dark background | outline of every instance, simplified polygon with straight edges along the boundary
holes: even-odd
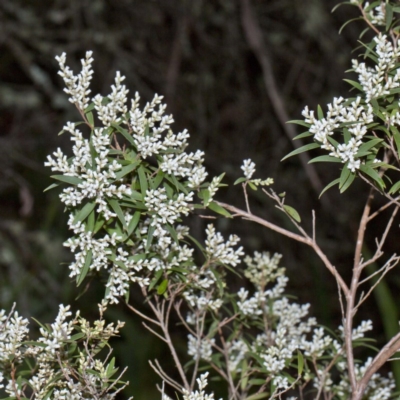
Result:
[[[358,14],[356,8],[344,6],[331,13],[338,1],[316,0],[157,0],[52,0],[0,0],[0,308],[10,308],[15,300],[21,314],[47,321],[54,319],[59,303],[69,303],[89,318],[96,318],[96,304],[102,298],[102,289],[93,282],[83,298],[75,300],[79,293],[68,277],[68,264],[72,255],[61,245],[68,236],[66,218],[56,190],[42,193],[51,182],[50,171],[43,166],[46,156],[58,148],[69,149],[68,135],[56,136],[66,121],[79,121],[79,115],[67,99],[54,57],[65,51],[68,55],[67,63],[77,72],[86,50],[94,50],[94,76],[91,93],[107,95],[117,69],[127,76],[126,83],[132,95],[137,90],[145,103],[157,93],[165,96],[169,112],[174,114],[176,132],[187,128],[191,134],[191,150],[202,149],[206,154],[206,165],[211,176],[226,172],[226,183],[232,183],[241,173],[242,159],[250,158],[257,163],[256,178],[274,177],[276,192],[287,191],[287,204],[294,206],[302,216],[304,227],[310,228],[312,208],[316,211],[319,242],[341,272],[350,276],[357,223],[368,188],[358,181],[342,196],[333,188],[319,200],[318,195],[322,188],[340,174],[338,164],[314,164],[305,171],[306,159],[295,157],[281,163],[280,159],[295,148],[290,136],[302,132],[297,126],[284,124],[287,119],[299,119],[305,104],[315,109],[318,103],[323,106],[335,96],[347,96],[349,88],[342,80],[350,67],[351,53],[364,26],[362,22],[350,23],[339,36],[340,25]],[[323,324],[334,329],[341,323],[335,282],[308,248],[249,223],[235,221],[217,220],[217,228],[226,234],[238,233],[248,253],[265,250],[282,253],[290,282],[289,292],[297,296],[299,301],[312,303],[311,313]],[[132,383],[127,393],[136,399],[159,398],[154,389],[159,380],[147,365],[148,358],[170,358],[163,347],[120,305],[109,310],[108,318],[128,321],[120,340],[114,342],[120,365],[130,365],[127,377]],[[379,308],[372,297],[359,317],[374,319],[374,336],[383,344],[385,323],[397,313],[398,302],[391,303],[391,296],[382,293]],[[250,201],[254,213],[291,229],[289,221],[259,192],[252,192]],[[218,198],[244,208],[244,201],[239,185],[219,191]],[[399,274],[393,271],[389,288],[393,293],[399,290]],[[193,234],[201,239],[205,224],[200,221],[192,224]],[[382,301],[392,305],[393,314],[385,314]],[[393,237],[388,244],[389,251],[395,251],[396,241]],[[372,231],[378,232],[382,227],[378,222]],[[374,237],[372,232],[369,244],[372,251]]]

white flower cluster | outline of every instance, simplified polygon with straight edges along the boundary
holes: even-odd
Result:
[[[220,262],[223,264],[229,265],[234,267],[241,262],[241,258],[244,254],[242,246],[234,250],[233,248],[240,240],[238,236],[234,235],[230,235],[228,241],[224,242],[222,235],[218,232],[216,232],[215,227],[211,224],[209,224],[206,230],[207,238],[205,242],[206,246],[206,253],[209,259],[215,262]]]
[[[15,312],[11,315],[7,316],[5,310],[0,310],[0,362],[6,362],[11,359],[15,359],[18,363],[24,355],[24,351],[21,347],[26,336],[29,332],[28,325],[29,323],[27,319],[20,316]]]
[[[255,163],[250,159],[245,159],[247,160],[243,160],[243,164],[241,167],[241,168],[243,171],[246,178],[246,179],[250,180],[255,172]]]
[[[73,320],[66,322],[67,317],[71,316],[73,314],[68,310],[70,310],[70,306],[63,307],[62,303],[59,307],[59,312],[54,323],[52,324],[50,329],[45,329],[41,326],[40,331],[42,337],[38,340],[46,345],[45,349],[47,353],[43,353],[47,358],[49,352],[53,359],[55,354],[65,342],[71,338],[71,334],[74,328],[73,324],[75,324]]]
[[[360,325],[352,330],[352,340],[356,340],[364,337],[366,332],[371,331],[373,328],[372,321],[370,320],[362,321]],[[339,326],[339,330],[341,333],[342,337],[344,337],[344,330],[343,326]]]
[[[72,148],[74,156],[71,162],[67,161],[67,156],[59,149],[53,153],[55,160],[50,155],[44,165],[51,167],[52,171],[60,172],[66,177],[76,177],[76,185],[65,188],[60,196],[62,202],[68,206],[74,207],[81,204],[86,199],[95,201],[98,205],[97,210],[99,214],[103,215],[106,220],[117,215],[109,210],[108,199],[116,198],[121,199],[124,195],[129,197],[131,194],[131,188],[118,180],[116,176],[116,172],[121,169],[121,165],[115,159],[111,162],[108,158],[110,150],[110,138],[105,128],[95,129],[93,133],[92,142],[92,147],[97,156],[92,157],[90,140],[84,139],[82,133],[77,129],[73,123],[68,122],[63,129],[71,134],[71,140],[76,142]]]
[[[373,108],[370,103],[371,100],[389,94],[391,89],[400,87],[400,68],[393,73],[400,54],[399,45],[394,46],[384,34],[375,38],[375,50],[377,57],[377,65],[373,68],[367,66],[364,62],[360,63],[353,59],[353,68],[358,74],[358,78],[365,96],[365,104],[363,104],[360,96],[351,102],[342,98],[334,98],[333,103],[328,104],[328,111],[325,118],[317,119],[312,111],[305,107],[302,113],[306,123],[310,124],[309,130],[314,136],[315,141],[322,143],[321,148],[328,150],[330,155],[339,159],[343,163],[348,163],[348,167],[353,173],[360,168],[362,155],[358,155],[359,149],[368,130],[368,125],[372,123],[374,118]],[[339,128],[347,131],[349,135],[345,142],[334,145],[335,141],[332,137]],[[386,116],[389,123],[400,123],[400,116],[397,112],[395,115]]]
[[[305,122],[311,124],[309,131],[313,134],[316,141],[322,143],[321,148],[330,151],[330,155],[339,159],[344,163],[348,162],[348,167],[352,172],[360,168],[361,162],[357,157],[358,150],[362,143],[362,139],[367,132],[367,125],[373,121],[373,110],[371,105],[360,106],[361,98],[359,97],[348,105],[344,105],[344,98],[334,98],[332,105],[328,103],[328,111],[326,117],[319,120],[315,118],[314,111],[309,111],[307,105],[301,114],[305,117]],[[336,147],[328,140],[343,123],[352,123],[348,130],[351,135],[352,135],[348,142],[340,144]]]
[[[42,325],[40,329],[41,337],[35,342],[28,340],[28,320],[18,316],[17,312],[6,317],[5,310],[0,310],[0,365],[3,369],[0,373],[0,385],[10,397],[15,398],[28,397],[39,400],[46,398],[52,393],[52,398],[62,400],[68,399],[77,400],[84,398],[90,394],[91,398],[106,398],[110,400],[114,398],[121,383],[111,381],[108,366],[95,356],[99,349],[95,344],[95,340],[100,344],[108,341],[110,337],[118,334],[123,323],[105,325],[105,321],[101,319],[95,322],[93,327],[77,313],[73,319],[68,321],[68,317],[72,316],[69,306],[60,305],[58,314],[54,323],[49,326]],[[31,364],[33,357],[37,368],[29,368],[30,376],[18,376],[19,372],[14,369],[16,364],[23,362],[28,356]],[[73,331],[77,331],[80,340],[86,341],[83,346],[74,340],[72,335]],[[78,344],[78,365],[76,359],[74,352],[68,353],[70,344],[74,350]],[[96,370],[96,375],[90,372]]]
[[[183,400],[214,400],[214,395],[213,393],[209,394],[206,394],[204,390],[207,387],[208,383],[207,376],[208,378],[208,372],[202,374],[196,381],[198,385],[198,391],[189,392],[185,390],[183,390]]]
[[[105,127],[109,127],[113,123],[117,123],[121,121],[121,114],[126,114],[128,110],[126,104],[128,100],[127,95],[130,91],[126,89],[126,86],[121,84],[125,79],[125,76],[122,76],[118,70],[115,77],[115,84],[111,86],[112,92],[107,96],[105,102],[103,96],[97,94],[93,99],[94,107],[97,112],[98,117]]]
[[[250,159],[245,159],[247,160],[243,160],[243,165],[242,163],[241,169],[243,170],[246,181],[256,186],[268,186],[273,184],[274,182],[272,178],[268,178],[264,180],[258,179],[251,179],[254,174],[256,170],[255,168],[256,166],[254,162]]]
[[[200,340],[193,336],[194,335],[188,334],[188,355],[192,356],[194,361],[201,359],[207,361],[211,361],[212,351],[212,347],[215,342],[215,338],[207,339],[209,338],[200,339]]]
[[[366,95],[366,101],[368,102],[372,99],[389,94],[391,89],[399,87],[400,75],[400,71],[398,68],[394,76],[388,75],[396,66],[400,54],[399,41],[395,47],[389,40],[386,35],[381,35],[374,38],[375,43],[376,41],[375,51],[377,55],[377,65],[373,68],[367,66],[364,62],[360,63],[356,60],[352,61],[354,70],[359,74],[359,81]]]
[[[209,373],[207,372],[203,374],[196,380],[198,386],[198,390],[192,391],[190,392],[183,388],[182,390],[183,392],[183,400],[214,400],[214,393],[208,394],[203,390],[207,387],[208,383],[207,376],[208,378]],[[172,400],[171,398],[164,393],[162,393],[162,400]]]
[[[393,393],[396,387],[396,385],[392,373],[388,373],[388,377],[384,377],[376,372],[372,377],[368,384],[363,397],[370,400],[387,400],[393,397]],[[342,398],[347,398],[350,394],[350,390],[351,386],[348,378],[347,365],[345,361],[337,363],[337,367],[341,373],[342,380],[337,384],[331,385],[330,390]],[[372,358],[368,358],[364,365],[356,364],[355,368],[356,376],[359,380],[361,378],[372,361]]]
[[[66,59],[66,53],[56,57],[57,62],[59,63],[60,69],[59,74],[64,80],[66,87],[64,91],[72,97],[68,98],[70,102],[76,104],[79,109],[84,110],[89,104],[90,99],[89,97],[90,91],[89,87],[93,72],[91,65],[93,61],[92,55],[92,51],[87,51],[85,59],[81,59],[82,68],[81,72],[76,76],[74,75],[72,70],[67,66],[65,65]]]
[[[140,96],[136,92],[128,108],[128,91],[123,82],[126,78],[117,72],[110,94],[104,97],[99,94],[90,99],[89,85],[92,75],[92,53],[88,52],[82,63],[82,71],[76,76],[66,64],[66,53],[57,58],[70,100],[77,106],[84,120],[91,130],[90,139],[86,139],[74,123],[68,122],[63,130],[69,133],[73,142],[73,155],[70,159],[59,149],[49,156],[45,165],[62,174],[55,178],[68,184],[59,197],[71,211],[68,225],[75,235],[64,243],[75,255],[75,260],[70,266],[70,277],[84,277],[88,271],[106,271],[109,277],[106,292],[106,300],[115,304],[129,289],[130,283],[135,282],[143,286],[149,285],[152,271],[165,270],[186,262],[191,259],[193,250],[178,242],[188,233],[175,225],[181,217],[191,211],[195,191],[208,186],[203,183],[208,175],[203,164],[205,154],[201,151],[187,153],[189,133],[185,130],[175,135],[170,128],[174,117],[165,114],[166,105],[162,103],[162,96],[155,95],[152,101],[140,108]],[[242,251],[230,252],[229,246],[235,243],[234,237],[223,249],[223,244],[213,242],[220,252],[220,258],[233,266]],[[207,207],[215,194],[223,176],[214,178],[208,188]],[[139,219],[134,226],[141,230],[127,234],[128,227],[135,214]],[[93,110],[104,127],[94,128]],[[154,187],[148,182],[156,175],[162,179]],[[120,147],[117,137],[121,133],[125,146]],[[153,156],[150,165],[143,161]],[[154,156],[159,168],[153,167]],[[92,224],[85,221],[92,217]]]

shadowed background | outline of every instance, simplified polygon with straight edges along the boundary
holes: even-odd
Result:
[[[68,277],[68,264],[72,256],[61,246],[68,236],[66,218],[56,190],[42,193],[51,184],[50,171],[43,166],[46,155],[61,147],[66,150],[70,145],[68,135],[56,136],[66,121],[79,121],[79,115],[67,99],[54,57],[65,51],[68,55],[67,62],[77,73],[86,50],[93,50],[95,60],[92,93],[108,94],[117,69],[128,78],[124,81],[132,94],[138,90],[145,104],[156,93],[164,95],[168,105],[167,112],[174,114],[176,132],[187,128],[191,134],[190,150],[201,149],[206,152],[206,165],[211,176],[226,172],[226,183],[232,183],[241,173],[242,159],[250,158],[257,163],[256,178],[274,177],[276,192],[287,191],[287,203],[298,210],[307,229],[311,227],[311,209],[316,211],[319,242],[338,268],[350,276],[355,235],[366,192],[366,186],[357,182],[342,196],[334,188],[319,200],[318,195],[324,186],[337,177],[339,172],[337,164],[307,164],[307,156],[295,157],[281,163],[280,159],[300,144],[290,139],[300,132],[297,126],[285,124],[287,120],[300,118],[305,104],[315,109],[318,104],[325,105],[334,96],[347,95],[349,87],[342,80],[350,66],[351,52],[364,25],[360,22],[347,26],[342,34],[337,34],[341,24],[358,14],[355,9],[344,5],[331,15],[331,10],[338,2],[329,0],[186,0],[55,0],[51,1],[1,0],[0,8],[0,308],[9,308],[16,300],[18,310],[25,316],[33,315],[42,321],[52,321],[60,303],[69,303],[89,318],[96,316],[96,306],[104,291],[93,281],[83,297],[75,300],[80,293]],[[280,252],[290,280],[289,292],[297,296],[300,302],[312,302],[312,312],[321,323],[334,329],[341,323],[336,284],[308,248],[248,223],[234,221],[216,220],[217,228],[226,234],[236,232],[248,252],[267,250]],[[147,358],[169,358],[165,350],[121,304],[108,311],[108,318],[128,321],[120,340],[114,341],[119,364],[131,366],[126,377],[132,382],[126,396],[135,394],[135,399],[156,398],[155,385],[159,380],[147,365]],[[383,343],[385,333],[397,328],[397,307],[385,286],[380,285],[377,307],[373,297],[360,317],[374,319],[376,337]],[[272,206],[260,192],[251,192],[250,202],[254,213],[290,229],[290,222]],[[244,208],[244,200],[239,186],[220,190],[217,198]],[[202,239],[206,222],[193,220],[192,233]],[[399,278],[395,271],[391,276],[391,291],[399,289]],[[395,249],[395,240],[388,241],[388,252]],[[373,249],[373,236],[369,243]]]

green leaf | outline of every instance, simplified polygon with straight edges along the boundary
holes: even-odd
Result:
[[[210,202],[208,206],[209,209],[215,212],[228,218],[232,218],[232,215],[226,210],[215,202]]]
[[[107,378],[109,378],[114,374],[116,369],[114,369],[115,363],[115,357],[113,357],[108,365],[106,370],[106,374]]]
[[[81,222],[83,222],[86,218],[94,209],[96,205],[95,201],[94,201],[87,203],[75,216],[73,222],[73,224],[75,224],[80,221]]]
[[[340,163],[341,161],[339,158],[327,155],[321,155],[323,156],[319,156],[312,159],[307,163],[311,164],[309,163],[322,162],[333,162]]]
[[[372,180],[376,182],[381,189],[383,189],[387,186],[386,185],[382,179],[376,171],[368,165],[361,165],[360,168],[361,171],[365,174],[369,176]]]
[[[87,219],[86,230],[86,232],[93,232],[95,223],[95,210],[93,210],[89,215]]]
[[[392,131],[394,132],[393,135],[395,142],[397,150],[398,155],[400,158],[400,133],[397,131],[396,133],[393,128],[395,127],[392,127]]]
[[[74,335],[70,338],[71,341],[75,341],[80,339],[84,337],[85,337],[85,333],[81,332],[78,333]]]
[[[99,214],[95,224],[93,231],[94,234],[96,234],[103,226],[105,222],[105,219],[100,215]]]
[[[164,271],[160,269],[155,273],[155,277],[153,279],[150,283],[148,290],[150,292],[162,276]]]
[[[234,185],[236,185],[240,183],[244,182],[248,179],[244,177],[240,177],[242,178],[238,178],[234,183]]]
[[[127,228],[127,226],[123,212],[117,199],[107,199],[107,201],[115,213],[116,213],[119,220],[125,229]]]
[[[339,36],[343,30],[346,26],[352,22],[362,19],[363,18],[358,17],[356,18],[354,18],[349,20],[342,25],[339,31]]]
[[[141,192],[144,199],[146,195],[146,191],[148,190],[148,184],[147,179],[144,168],[142,165],[138,168],[138,173],[140,184]]]
[[[55,183],[52,184],[45,189],[44,190],[43,192],[45,192],[59,186],[59,184]]]
[[[301,352],[298,349],[298,376],[301,376],[303,371],[304,365],[304,358]]]
[[[145,249],[147,253],[148,252],[152,243],[153,239],[154,232],[156,227],[155,226],[151,226],[148,228],[147,239],[146,245]]]
[[[164,279],[158,287],[157,289],[157,293],[158,295],[162,295],[166,292],[168,285],[168,279]]]
[[[312,125],[308,123],[307,123],[303,120],[289,120],[291,121],[287,121],[287,123],[295,124],[303,126],[308,128]]]
[[[393,194],[399,191],[400,189],[400,181],[399,181],[393,185],[389,191],[388,194]]]
[[[289,216],[293,218],[296,222],[300,223],[301,222],[301,218],[298,212],[292,207],[287,205],[283,205],[283,207],[287,214],[289,214]]]
[[[78,288],[85,278],[89,270],[90,265],[92,260],[92,250],[89,250],[86,255],[84,267],[82,269],[80,273],[77,277],[77,286]]]
[[[139,211],[136,211],[130,221],[127,230],[127,235],[130,236],[133,232],[137,226],[140,220],[140,215],[141,215]]]
[[[88,112],[87,114],[86,112],[86,117],[92,129],[93,127],[94,129],[94,119],[93,114],[92,112]]]
[[[347,163],[346,163],[343,168],[341,172],[339,185],[339,189],[341,189],[346,182],[349,177],[351,173],[351,172],[347,166]]]
[[[256,400],[263,399],[269,397],[269,393],[267,392],[264,392],[260,393],[254,394],[246,398],[245,400]]]
[[[250,181],[249,180],[248,184],[251,189],[255,191],[257,191],[257,189],[256,185],[255,185]]]
[[[73,185],[77,185],[83,182],[83,180],[77,177],[65,175],[54,175],[50,177],[52,178],[66,183],[68,183]]]
[[[333,186],[339,183],[340,182],[340,178],[338,178],[328,184],[321,192],[319,196],[319,198],[329,189]]]
[[[320,105],[318,105],[317,108],[317,112],[318,120],[322,120],[324,117],[323,111]]]
[[[392,5],[388,2],[386,2],[385,7],[386,31],[389,31],[391,25],[393,20],[393,10]]]
[[[111,126],[124,136],[124,137],[131,145],[136,146],[136,144],[133,138],[128,132],[128,131],[119,126],[117,123],[112,123]]]
[[[116,173],[116,177],[115,179],[116,181],[119,180],[134,170],[140,162],[141,161],[136,161],[136,162],[123,167],[123,168]]]
[[[358,152],[364,152],[369,150],[374,147],[379,143],[383,142],[383,139],[376,138],[362,144],[359,148]]]
[[[316,143],[311,143],[306,145],[305,145],[296,149],[284,157],[281,161],[283,161],[288,158],[293,156],[310,150],[315,149],[320,147],[320,144]]]
[[[85,114],[90,112],[91,111],[95,108],[95,106],[94,102],[90,103],[89,105],[84,111]]]
[[[357,82],[352,80],[347,79],[343,79],[343,80],[351,85],[357,89],[361,91],[363,91],[363,89],[361,85]]]
[[[308,131],[304,132],[294,137],[293,140],[297,140],[300,139],[307,137],[314,136],[314,134]]]
[[[340,187],[340,185],[339,184],[340,192],[341,193],[342,193],[346,191],[350,186],[354,180],[357,174],[351,173],[348,177],[344,184]]]

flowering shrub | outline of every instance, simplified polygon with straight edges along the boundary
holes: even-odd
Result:
[[[129,100],[123,77],[118,71],[109,96],[91,95],[92,53],[88,51],[77,76],[67,65],[65,53],[57,58],[70,102],[76,106],[82,118],[79,123],[67,122],[61,133],[68,133],[73,143],[70,159],[60,148],[45,163],[55,173],[52,188],[63,185],[60,197],[69,214],[68,226],[73,235],[64,243],[76,257],[68,268],[78,287],[89,275],[106,277],[104,300],[100,306],[100,319],[92,325],[77,313],[73,319],[68,307],[62,306],[53,325],[40,325],[40,339],[28,340],[28,321],[14,312],[0,311],[0,387],[9,399],[48,399],[114,398],[126,385],[108,353],[101,358],[101,352],[111,337],[117,335],[123,323],[105,325],[102,315],[107,305],[125,301],[130,310],[143,318],[145,328],[167,344],[177,370],[177,375],[165,371],[157,359],[149,363],[161,379],[160,397],[165,400],[180,396],[185,400],[212,400],[215,396],[205,391],[210,373],[226,385],[226,398],[254,400],[265,398],[388,399],[393,397],[395,385],[391,374],[384,378],[377,370],[400,349],[400,334],[395,335],[373,358],[359,360],[354,358],[354,348],[367,344],[366,333],[373,329],[370,319],[353,326],[357,311],[383,277],[400,262],[399,256],[391,255],[377,273],[361,279],[361,272],[383,255],[382,249],[400,205],[392,195],[400,190],[400,181],[393,184],[387,173],[399,170],[400,144],[398,95],[400,88],[398,26],[394,16],[400,9],[389,2],[366,3],[352,0],[376,35],[364,54],[373,63],[353,61],[353,70],[358,76],[358,82],[348,81],[360,94],[351,98],[335,98],[325,114],[319,106],[316,115],[306,107],[303,113],[304,121],[292,121],[308,128],[298,138],[313,138],[312,142],[290,153],[287,157],[317,148],[327,150],[330,154],[315,157],[312,162],[335,162],[341,166],[340,177],[329,184],[324,191],[337,183],[341,192],[349,188],[356,177],[361,177],[371,188],[359,226],[351,284],[347,283],[319,246],[314,229],[310,234],[302,227],[300,214],[271,189],[272,179],[253,178],[257,166],[248,158],[241,167],[244,175],[235,181],[243,187],[247,211],[216,201],[214,196],[222,185],[223,174],[208,180],[202,151],[187,152],[189,132],[172,132],[173,117],[165,114],[166,106],[159,95],[142,107],[137,93]],[[309,304],[296,304],[285,291],[288,279],[280,265],[281,255],[265,252],[246,255],[235,234],[226,239],[210,223],[207,227],[205,244],[201,244],[191,236],[183,217],[195,215],[197,210],[219,214],[227,218],[244,218],[311,247],[337,282],[342,310],[342,324],[332,333],[318,325],[316,320],[308,315]],[[295,231],[287,230],[251,213],[247,188],[262,190],[291,221]],[[369,258],[363,258],[362,247],[368,223],[390,206],[392,214],[377,243],[376,252]],[[187,354],[179,354],[170,333],[171,313],[176,314],[187,336]],[[241,274],[240,265],[244,265],[243,276],[253,288],[243,287],[235,292],[229,285],[228,273]],[[129,299],[130,290],[140,290],[149,307],[150,314],[143,314]],[[374,191],[386,198],[386,203],[372,212]],[[377,278],[371,289],[359,296],[360,286],[373,277]],[[202,258],[193,256],[195,249],[201,250]]]

